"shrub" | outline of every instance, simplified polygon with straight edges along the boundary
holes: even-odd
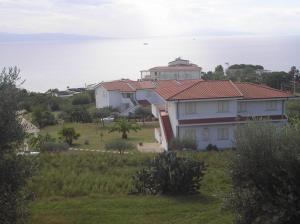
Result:
[[[218,151],[218,147],[216,145],[210,144],[206,147],[207,152],[208,151]]]
[[[37,124],[40,128],[42,128],[48,125],[53,125],[57,123],[57,122],[54,115],[49,111],[38,108],[33,111],[32,116],[33,123]]]
[[[293,224],[299,223],[300,217],[300,157],[300,129],[299,123],[294,126],[288,126],[282,129],[272,125],[261,124],[257,125],[253,123],[239,128],[236,133],[236,156],[232,158],[230,165],[230,170],[233,186],[233,190],[229,201],[230,207],[237,213],[237,222],[241,224],[254,223],[260,224],[267,223],[278,224],[289,223]]]
[[[66,151],[69,147],[70,146],[66,143],[54,142],[49,141],[51,142],[45,142],[42,144],[41,145],[41,152],[55,152]]]
[[[135,149],[136,147],[135,145],[125,140],[117,139],[119,140],[114,140],[106,144],[105,147],[108,150],[114,150],[119,151],[120,154],[124,154],[125,151]]]
[[[86,94],[78,94],[80,95],[76,95],[72,101],[72,104],[75,105],[81,105],[90,104],[91,102],[90,96]]]
[[[79,133],[76,133],[75,129],[72,127],[63,127],[59,132],[60,138],[64,140],[64,141],[70,145],[72,145],[74,139],[75,140],[77,139],[81,136],[80,135]]]
[[[180,150],[197,150],[198,146],[196,140],[189,138],[173,138],[170,143],[170,149],[179,151]]]
[[[159,194],[178,194],[182,195],[198,193],[200,187],[200,183],[204,175],[205,168],[204,162],[183,157],[179,157],[175,152],[165,152],[160,154],[147,164],[146,168],[139,170],[133,178],[136,192],[144,194],[150,194],[154,195]]]

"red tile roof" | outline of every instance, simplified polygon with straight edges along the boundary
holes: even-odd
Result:
[[[163,130],[165,135],[166,141],[169,143],[174,136],[173,135],[172,127],[170,122],[169,115],[167,112],[163,111],[160,112],[160,113],[162,121]]]
[[[200,99],[223,98],[228,98],[243,97],[242,93],[239,90],[231,81],[200,81],[195,84],[179,92],[171,97],[170,100],[181,100]]]
[[[122,79],[124,80],[117,80],[109,82],[104,82],[100,84],[107,90],[110,91],[131,92],[134,92],[138,89],[146,89],[153,88],[152,82],[150,81],[135,81],[127,79]]]
[[[294,96],[290,93],[279,90],[263,85],[256,84],[252,83],[248,83],[244,82],[246,83],[235,83],[235,84],[239,89],[242,93],[245,99],[255,99],[274,98],[285,98],[292,97]]]
[[[160,81],[156,81],[154,85],[155,87],[155,91],[161,96],[165,99],[168,99],[176,94],[181,91],[199,82],[201,80],[158,80]]]
[[[288,118],[284,115],[271,115],[269,116],[264,116],[248,117],[244,117],[240,116],[236,117],[228,117],[212,118],[196,119],[180,120],[178,121],[180,125],[202,124],[223,123],[227,123],[226,122],[232,123],[233,122],[241,122],[249,120],[258,119],[263,119],[280,120],[284,120]]]

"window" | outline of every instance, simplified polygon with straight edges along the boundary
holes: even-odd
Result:
[[[273,111],[277,109],[277,101],[267,101],[266,104],[266,110],[271,111]]]
[[[185,128],[184,136],[183,137],[187,139],[192,139],[196,140],[196,129],[192,128],[187,128],[186,130]]]
[[[238,112],[246,112],[247,110],[247,102],[238,102]]]
[[[187,102],[189,103],[185,103],[185,113],[188,114],[195,114],[196,112],[196,104],[192,102]]]
[[[205,127],[207,128],[203,128],[202,133],[202,140],[205,141],[209,141],[209,128]]]
[[[227,101],[219,101],[218,104],[218,112],[222,113],[230,111],[229,110],[229,102]]]
[[[218,139],[221,140],[228,140],[229,138],[229,132],[228,127],[222,127],[218,128]]]

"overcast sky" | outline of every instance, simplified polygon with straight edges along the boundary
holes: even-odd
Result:
[[[264,35],[300,35],[300,0],[0,0],[0,32],[21,33],[67,33],[93,35],[108,37],[137,37],[185,35],[239,35],[243,34]]]

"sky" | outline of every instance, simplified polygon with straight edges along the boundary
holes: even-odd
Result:
[[[65,33],[119,38],[126,37],[178,36],[191,35],[300,35],[300,0],[0,0],[0,32],[33,34],[31,33]]]

